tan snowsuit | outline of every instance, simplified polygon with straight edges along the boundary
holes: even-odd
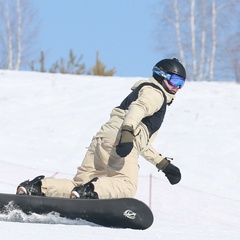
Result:
[[[154,87],[148,85],[141,88],[138,93],[138,98],[130,104],[128,110],[123,110],[117,107],[112,110],[109,121],[103,125],[99,131],[92,140],[81,166],[79,166],[76,174],[73,180],[65,179],[46,178],[42,180],[42,191],[46,196],[69,197],[71,190],[76,186],[82,183],[86,183],[95,177],[99,177],[97,181],[93,182],[95,190],[98,194],[99,198],[109,198],[132,197],[135,195],[138,183],[138,159],[139,155],[143,156],[148,161],[155,165],[161,161],[164,157],[159,154],[151,145],[157,133],[156,131],[149,139],[149,132],[145,124],[143,124],[142,119],[152,115],[160,109],[164,102],[162,90],[165,94],[168,105],[173,100],[174,95],[167,92],[164,89],[153,77],[146,81],[138,81],[132,88],[132,90],[144,82],[152,83],[158,86],[162,91]],[[121,133],[121,127],[124,125],[132,126],[134,130],[134,146],[130,154],[123,158],[119,157],[116,152],[116,146],[119,141]]]

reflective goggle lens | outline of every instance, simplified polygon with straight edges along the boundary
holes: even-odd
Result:
[[[185,79],[178,75],[174,74],[173,74],[168,81],[171,85],[177,87],[182,88],[185,82]]]

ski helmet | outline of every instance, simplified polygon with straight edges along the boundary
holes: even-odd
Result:
[[[180,63],[178,59],[174,58],[172,59],[164,59],[158,62],[155,66],[167,73],[170,74],[175,74],[180,76],[186,79],[186,72],[184,66]],[[152,75],[158,82],[162,83],[162,81],[164,78],[164,77],[157,74],[153,71],[153,75]]]

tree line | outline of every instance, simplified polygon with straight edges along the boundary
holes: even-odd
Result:
[[[82,74],[88,75],[109,76],[113,76],[116,72],[115,68],[110,69],[108,70],[106,69],[106,65],[100,60],[98,50],[96,53],[96,61],[94,66],[88,70],[87,69],[84,63],[82,62],[83,56],[77,57],[74,53],[72,49],[69,52],[69,56],[68,60],[61,58],[54,63],[52,65],[49,69],[46,69],[45,64],[45,52],[41,51],[39,60],[37,63],[33,60],[30,64],[30,68],[32,71],[47,72],[54,73],[69,74],[84,75]],[[38,67],[35,66],[37,65]]]
[[[157,23],[156,31],[156,45],[158,51],[165,57],[178,56],[181,62],[186,66],[188,74],[188,80],[196,81],[234,80],[240,84],[240,5],[234,0],[171,0],[163,2],[159,0],[155,7]],[[23,66],[27,64],[31,70],[44,72],[82,74],[105,75],[111,76],[116,73],[115,67],[107,71],[105,64],[99,59],[99,52],[96,53],[96,64],[88,70],[83,62],[83,55],[77,56],[70,50],[68,59],[59,59],[47,70],[45,66],[45,54],[42,50],[38,62],[34,61],[28,62],[31,47],[34,46],[35,38],[37,36],[38,18],[37,11],[33,10],[30,0],[0,0],[0,68],[18,70]]]

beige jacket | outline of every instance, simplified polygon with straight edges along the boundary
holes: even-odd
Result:
[[[131,103],[128,110],[123,110],[117,107],[112,110],[109,121],[103,125],[100,130],[96,135],[96,137],[104,137],[113,139],[115,141],[115,145],[117,144],[120,138],[121,132],[121,127],[124,125],[132,126],[134,130],[135,139],[134,140],[134,145],[138,151],[140,155],[150,162],[155,165],[161,161],[165,157],[160,155],[160,153],[153,148],[151,144],[157,135],[156,131],[149,139],[149,133],[147,127],[141,122],[143,118],[147,117],[152,115],[159,110],[164,102],[164,98],[161,91],[151,86],[147,86],[143,86],[139,92],[137,100]],[[156,85],[163,90],[165,94],[167,99],[167,103],[171,103],[174,99],[174,95],[167,92],[165,90],[152,76],[149,80],[143,80],[139,81],[131,88],[132,90],[144,82],[152,83]]]

